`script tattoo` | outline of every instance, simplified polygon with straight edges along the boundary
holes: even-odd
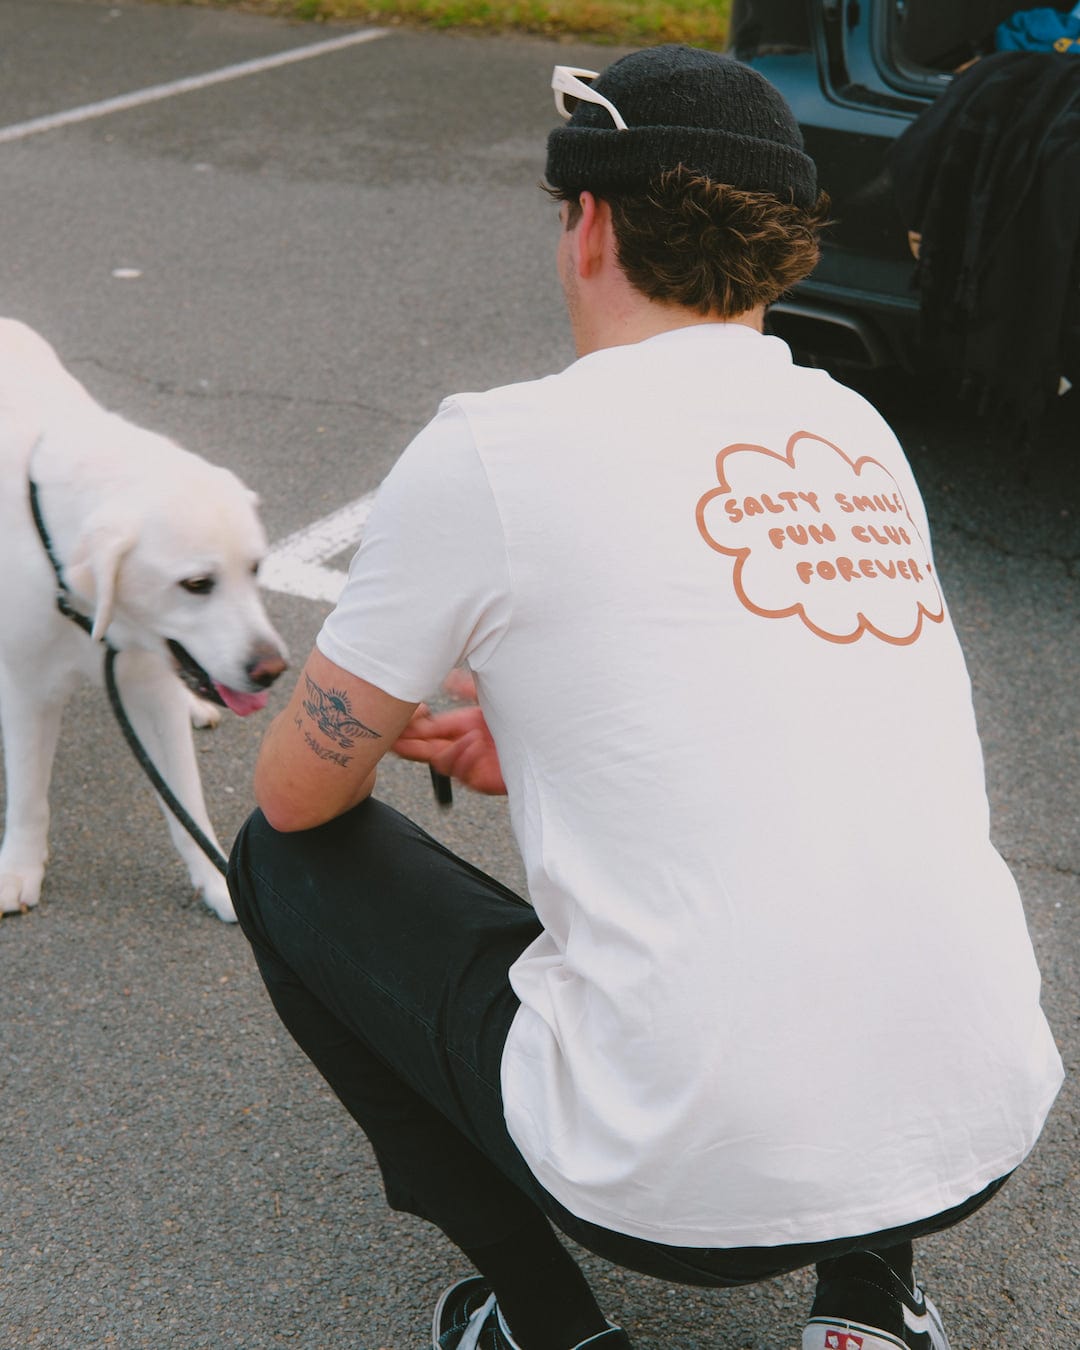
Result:
[[[305,742],[319,758],[337,763],[343,767],[347,767],[353,757],[320,745],[309,732],[304,732]]]
[[[352,715],[350,701],[344,692],[332,689],[323,689],[305,674],[307,697],[303,702],[304,709],[322,734],[343,748],[351,748],[357,739],[379,738],[380,733],[368,727]]]

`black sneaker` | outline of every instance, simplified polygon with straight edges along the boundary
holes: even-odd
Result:
[[[445,1291],[436,1306],[433,1319],[432,1340],[433,1350],[520,1350],[506,1326],[488,1282],[480,1275],[460,1280]],[[582,1342],[571,1350],[632,1350],[630,1340],[620,1328],[610,1324],[608,1329]]]
[[[843,1273],[819,1279],[811,1315],[803,1333],[802,1350],[951,1350],[938,1310],[917,1284],[911,1291],[881,1258],[867,1251],[843,1258]]]

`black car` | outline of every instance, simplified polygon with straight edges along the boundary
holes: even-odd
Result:
[[[995,27],[1020,10],[1046,7],[1009,0],[733,0],[731,53],[756,67],[781,90],[800,121],[808,151],[818,164],[820,184],[830,194],[835,225],[828,232],[821,261],[813,276],[770,310],[770,326],[803,356],[846,367],[912,366],[917,347],[918,303],[912,285],[913,257],[884,167],[890,143],[947,87],[957,68],[992,49]]]

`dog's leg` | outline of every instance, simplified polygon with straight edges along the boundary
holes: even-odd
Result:
[[[116,669],[120,697],[130,720],[151,759],[163,779],[208,839],[221,851],[207,813],[193,743],[190,715],[191,701],[187,691],[162,659],[148,653],[129,650],[118,658]],[[160,800],[176,850],[186,865],[193,884],[210,908],[226,921],[236,921],[224,878]]]
[[[3,738],[6,796],[5,829],[0,854],[0,913],[12,913],[38,904],[47,855],[47,837],[49,821],[48,792],[64,704],[70,691],[66,686],[50,688],[32,677],[17,678],[0,665],[0,730]]]

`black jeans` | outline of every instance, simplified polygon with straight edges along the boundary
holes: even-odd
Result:
[[[257,810],[241,830],[230,859],[229,888],[268,990],[282,1021],[367,1135],[379,1163],[389,1204],[433,1222],[464,1250],[508,1240],[542,1212],[575,1242],[615,1264],[673,1282],[709,1286],[747,1284],[856,1250],[892,1248],[955,1223],[977,1209],[1003,1184],[1004,1178],[950,1211],[901,1228],[820,1243],[733,1249],[671,1247],[606,1230],[569,1213],[537,1182],[506,1130],[500,1087],[500,1056],[518,1004],[507,970],[541,929],[533,910],[525,901],[439,844],[411,821],[380,802],[372,800],[311,831],[280,835]]]

